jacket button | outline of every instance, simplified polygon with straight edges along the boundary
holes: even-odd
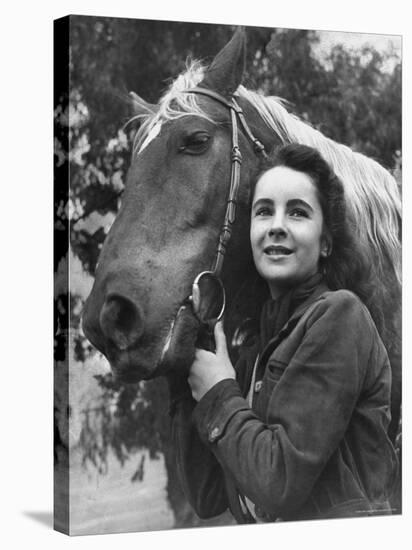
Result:
[[[208,438],[210,442],[214,442],[218,437],[220,434],[220,429],[219,427],[215,427],[210,431],[209,436],[209,438]]]
[[[262,381],[259,381],[255,383],[255,387],[254,390],[256,393],[260,391],[262,386]]]

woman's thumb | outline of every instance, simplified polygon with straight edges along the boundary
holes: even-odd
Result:
[[[215,326],[214,331],[215,340],[216,348],[216,353],[218,354],[223,353],[228,354],[227,348],[226,337],[223,328],[223,323],[222,321],[218,321]]]

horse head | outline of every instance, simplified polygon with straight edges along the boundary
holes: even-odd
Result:
[[[193,67],[177,79],[157,105],[149,105],[136,95],[132,95],[136,116],[145,118],[137,137],[120,210],[104,244],[98,263],[93,289],[85,305],[83,320],[84,332],[91,342],[106,355],[114,372],[120,380],[131,382],[154,377],[176,369],[186,369],[192,364],[199,324],[190,307],[182,307],[190,293],[193,280],[200,272],[211,269],[215,258],[225,211],[231,172],[231,116],[228,107],[207,96],[196,96],[186,90],[199,85],[228,99],[239,87],[244,69],[245,49],[245,33],[240,28],[206,71]],[[226,324],[233,327],[235,320],[241,316],[239,310],[233,311],[234,297],[253,269],[248,244],[249,225],[248,219],[249,183],[257,167],[258,160],[249,139],[240,131],[239,139],[242,161],[236,219],[221,274],[226,291],[228,308]],[[245,115],[252,130],[267,149],[273,145],[276,136],[259,121],[256,110],[245,103]]]

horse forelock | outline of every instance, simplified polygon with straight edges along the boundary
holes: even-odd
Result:
[[[184,91],[198,85],[203,78],[205,70],[205,67],[198,61],[187,62],[187,67],[186,71],[177,77],[172,83],[168,90],[164,93],[159,102],[158,109],[155,113],[148,113],[132,118],[129,122],[141,117],[143,121],[134,139],[133,150],[133,155],[138,154],[143,150],[142,146],[147,144],[147,139],[150,138],[150,134],[155,127],[159,127],[164,122],[172,120],[176,120],[185,116],[194,115],[204,118],[213,123],[213,119],[204,112],[198,104],[196,97],[192,94],[184,93]]]

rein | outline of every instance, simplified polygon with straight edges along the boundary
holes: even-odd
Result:
[[[238,141],[238,119],[247,137],[252,143],[256,154],[260,154],[266,158],[267,156],[264,146],[252,133],[247,123],[241,108],[233,96],[228,100],[220,94],[206,88],[199,87],[195,87],[190,89],[184,90],[184,93],[191,93],[206,96],[215,100],[229,109],[231,116],[232,137],[231,166],[231,174],[229,192],[224,221],[220,234],[217,249],[215,261],[211,272],[218,277],[220,276],[227,247],[231,237],[233,224],[235,223],[237,202],[240,180],[240,169],[242,161],[242,157]]]

